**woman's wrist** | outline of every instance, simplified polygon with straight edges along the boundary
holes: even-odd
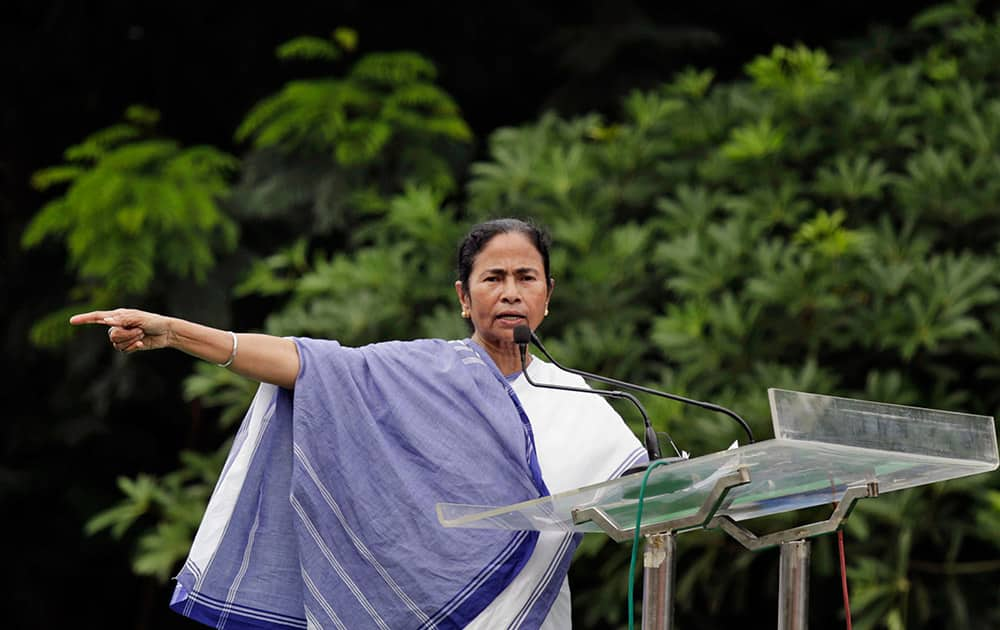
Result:
[[[232,346],[230,354],[225,362],[217,363],[215,364],[219,367],[228,368],[233,362],[235,360],[238,353],[238,349],[239,339],[236,333],[232,331],[228,331],[232,341]]]
[[[184,350],[180,346],[177,333],[175,327],[177,321],[175,317],[165,316],[164,319],[164,338],[164,344],[166,348]]]

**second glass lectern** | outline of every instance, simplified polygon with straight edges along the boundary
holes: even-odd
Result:
[[[838,530],[858,499],[998,469],[998,454],[994,419],[990,417],[774,389],[768,390],[775,439],[659,466],[650,472],[646,481],[639,535],[645,537],[643,609],[643,629],[672,627],[675,534],[694,529],[721,529],[751,550],[780,546],[781,550],[778,614],[778,627],[783,630],[803,630],[807,625],[809,538]],[[437,504],[438,517],[443,526],[572,532],[603,532],[616,541],[633,540],[643,474],[633,475],[513,505],[499,506]],[[758,537],[739,523],[748,519],[827,504],[837,504],[828,520]]]

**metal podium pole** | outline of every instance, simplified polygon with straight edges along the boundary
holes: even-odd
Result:
[[[778,630],[808,630],[808,603],[810,551],[809,542],[804,539],[780,543],[778,628]]]
[[[673,610],[676,560],[676,540],[673,532],[666,532],[646,536],[643,559],[644,569],[642,618],[642,630],[670,630],[673,626]]]

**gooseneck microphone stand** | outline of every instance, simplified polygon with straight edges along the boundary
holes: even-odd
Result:
[[[536,387],[592,394],[610,398],[629,400],[640,412],[644,425],[644,441],[650,463],[661,458],[657,435],[644,408],[634,396],[626,392],[615,390],[598,390],[560,385],[537,383],[530,376],[527,369],[526,358],[527,345],[530,338],[525,332],[530,335],[530,329],[526,326],[519,326],[514,329],[514,341],[518,344],[523,374],[529,384]],[[664,433],[678,457],[683,456],[669,435]]]
[[[551,362],[562,370],[590,379],[619,387],[654,395],[727,415],[739,423],[746,433],[750,444],[755,442],[752,430],[747,422],[734,412],[722,406],[707,402],[691,399],[681,396],[599,375],[578,370],[564,366],[554,359],[550,353],[546,350],[535,333],[526,326],[520,326],[514,329],[515,341],[518,343],[518,329],[523,327],[526,332],[522,332],[543,354]]]

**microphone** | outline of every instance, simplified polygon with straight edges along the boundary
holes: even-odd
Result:
[[[598,390],[560,385],[539,383],[533,381],[527,371],[526,358],[527,346],[533,334],[527,325],[521,325],[514,328],[514,340],[519,346],[522,371],[528,383],[535,387],[594,394],[604,397],[629,400],[639,411],[642,417],[645,429],[644,442],[650,462],[661,459],[661,455],[657,435],[653,428],[646,411],[635,397],[630,393],[614,390]],[[682,457],[681,453],[669,435],[665,434],[678,457]]]
[[[525,346],[528,339],[554,364],[561,369],[577,375],[620,387],[658,396],[686,404],[725,414],[738,422],[746,433],[751,444],[755,442],[751,428],[746,421],[734,412],[724,407],[711,403],[696,400],[603,376],[565,367],[553,358],[544,347],[535,333],[527,326],[519,326],[514,328],[514,338],[517,343],[522,343],[517,339],[524,339]],[[525,351],[522,345],[522,357]],[[521,327],[525,330],[519,334]]]

